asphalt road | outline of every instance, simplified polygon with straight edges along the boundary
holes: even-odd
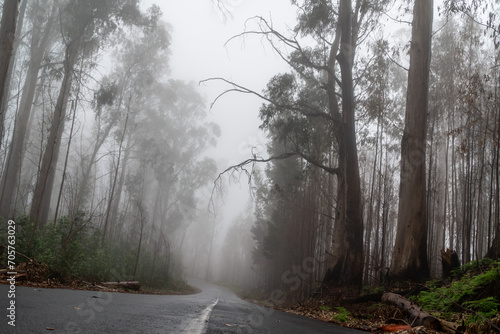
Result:
[[[11,288],[7,285],[0,285],[0,334],[17,333],[21,334],[38,333],[63,333],[67,334],[92,333],[145,333],[149,334],[162,333],[188,333],[192,334],[217,333],[270,333],[274,334],[283,333],[289,334],[320,333],[352,334],[361,332],[310,319],[257,306],[242,300],[227,289],[197,280],[189,282],[203,290],[199,294],[182,296],[166,295],[144,295],[56,289],[38,289],[26,287],[15,287],[15,299],[8,295]],[[9,308],[11,300],[15,300],[15,326],[9,325],[13,318],[7,316],[12,313]]]

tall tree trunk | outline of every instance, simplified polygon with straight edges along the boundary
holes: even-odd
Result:
[[[113,202],[110,213],[109,220],[110,229],[109,238],[110,241],[113,242],[115,236],[115,232],[114,228],[119,217],[118,211],[119,209],[124,186],[128,164],[130,157],[131,146],[133,145],[132,140],[132,132],[128,132],[126,141],[127,143],[125,150],[124,156],[121,163],[121,173],[120,171],[117,187],[114,193],[114,197]]]
[[[375,154],[373,163],[371,180],[369,200],[367,216],[367,228],[365,232],[365,249],[364,278],[364,282],[368,283],[370,272],[375,264],[375,259],[378,255],[377,246],[378,248],[378,241],[379,221],[377,218],[377,223],[375,231],[375,242],[373,255],[371,251],[371,235],[372,233],[374,216],[373,211],[375,192],[375,187],[377,171],[377,167],[379,151],[380,119],[380,117],[377,117],[377,127],[375,139],[376,139],[375,148]],[[380,197],[380,190],[378,194],[377,208],[379,209]],[[376,213],[378,219],[379,214],[378,209]],[[380,186],[380,179],[379,184]]]
[[[0,191],[0,217],[8,218],[12,218],[14,214],[14,206],[23,157],[24,148],[29,126],[29,121],[37,84],[39,70],[42,62],[45,51],[49,43],[49,37],[51,32],[54,16],[56,6],[54,5],[48,21],[42,35],[42,27],[35,25],[33,29],[30,50],[30,59],[24,85],[23,86],[20,105],[14,126],[13,135],[2,179]]]
[[[10,96],[10,90],[12,74],[16,60],[17,50],[22,38],[19,38],[19,36],[22,31],[26,9],[28,1],[23,1],[20,6],[17,21],[13,46],[12,53],[7,71],[7,75],[5,79],[4,90],[3,96],[1,100],[0,109],[0,124],[3,124],[5,120],[5,116],[8,109]],[[0,148],[4,138],[4,131],[3,126],[0,130]]]
[[[129,120],[130,110],[127,110],[123,131],[121,136],[116,168],[115,169],[115,173],[113,179],[112,186],[109,197],[103,229],[101,244],[104,245],[108,231],[109,227],[110,215],[112,206],[115,199],[115,194],[118,177],[121,159],[121,156],[123,152],[123,146],[125,138],[125,134],[127,133],[128,125]]]
[[[19,0],[5,0],[3,4],[3,8],[0,29],[0,107],[3,103],[3,99],[8,97],[5,93],[5,87],[7,83],[10,60],[12,55],[16,29],[16,22],[18,15],[18,10]],[[5,116],[2,109],[2,114],[0,114],[0,141],[3,137],[4,125],[4,120]]]
[[[66,115],[66,111],[69,97],[71,90],[71,86],[75,64],[78,56],[81,40],[81,36],[69,42],[66,49],[64,64],[64,74],[58,98],[56,103],[49,135],[45,151],[42,160],[40,171],[35,188],[30,213],[30,218],[34,223],[34,227],[44,227],[47,222],[52,194],[55,175],[59,154]]]
[[[410,65],[408,77],[408,82],[404,133],[402,139],[400,189],[397,232],[390,272],[392,279],[406,279],[425,278],[429,276],[429,269],[427,255],[427,224],[426,201],[426,162],[426,135],[430,65],[431,55],[431,41],[433,6],[433,0],[415,0],[413,14],[412,38],[410,52]]]
[[[65,183],[67,167],[69,158],[73,134],[76,115],[77,104],[79,92],[77,94],[77,98],[72,104],[73,114],[70,131],[68,143],[65,158],[60,187],[56,207],[53,222],[57,222],[60,206],[61,201]],[[72,222],[75,220],[71,218]]]
[[[141,199],[137,199],[137,208],[140,227],[139,225],[139,234],[138,249],[137,249],[135,261],[133,275],[133,279],[131,280],[135,280],[137,272],[138,263],[139,261],[142,244],[144,231],[144,227],[146,222],[145,210],[141,201]]]
[[[102,132],[99,128],[94,147],[87,164],[82,167],[83,170],[81,180],[78,188],[76,197],[75,206],[73,210],[73,216],[78,215],[80,211],[84,209],[87,202],[87,194],[91,185],[90,179],[90,175],[93,167],[97,161],[97,155],[105,140],[108,136],[112,126],[107,126]],[[82,164],[83,166],[84,159],[82,159]]]
[[[333,240],[332,260],[326,273],[324,281],[328,282],[343,283],[358,285],[362,284],[363,270],[363,228],[361,192],[355,128],[354,105],[354,94],[352,72],[355,44],[352,38],[352,4],[350,0],[341,0],[339,15],[340,49],[337,58],[341,71],[342,109],[342,116],[340,129],[338,137],[339,149],[339,163],[337,212]],[[333,82],[333,72],[329,74],[329,94],[331,111],[333,115],[339,115],[335,108],[336,100]],[[330,71],[335,70],[330,65]],[[334,44],[332,51],[336,49]]]
[[[493,224],[495,231],[495,235],[487,252],[485,257],[490,258],[495,260],[500,258],[500,173],[499,152],[498,143],[499,142],[495,141],[495,146],[496,158],[495,163],[492,167],[495,171],[495,185],[496,189],[494,197],[489,200],[494,201],[495,205],[495,211],[494,215]],[[496,116],[496,120],[495,133],[494,137],[497,141],[500,138],[500,117]]]

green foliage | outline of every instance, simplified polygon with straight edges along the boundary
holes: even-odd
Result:
[[[337,313],[332,316],[332,318],[334,321],[341,322],[346,322],[348,321],[350,316],[350,312],[348,311],[343,307],[336,307]]]
[[[498,285],[500,281],[500,261],[495,262],[489,259],[478,262],[474,261],[462,267],[462,277],[452,283],[448,286],[440,286],[435,282],[428,282],[429,291],[423,291],[417,296],[416,301],[426,310],[440,313],[443,316],[452,314],[454,312],[462,312],[467,309],[475,312],[466,316],[467,322],[476,322],[482,320],[481,316],[488,319],[497,314],[500,309],[500,305],[498,293]],[[484,297],[490,291],[496,291],[496,295]]]
[[[330,311],[331,309],[331,307],[330,306],[322,305],[320,307],[321,310],[326,311]]]
[[[97,227],[83,213],[73,220],[62,216],[56,223],[52,222],[46,225],[44,229],[33,231],[33,224],[27,216],[21,216],[16,219],[16,250],[30,258],[48,265],[51,272],[51,278],[56,278],[63,282],[79,279],[92,282],[97,282],[113,280],[127,280],[134,279],[139,280],[146,289],[157,289],[173,291],[188,291],[187,284],[181,280],[174,278],[173,271],[180,275],[181,271],[180,264],[174,259],[156,255],[150,250],[142,249],[136,277],[132,277],[137,249],[137,245],[122,241],[115,242],[111,245],[101,245],[102,235]],[[0,241],[6,240],[7,224],[3,224],[0,233]],[[16,264],[28,260],[19,255]],[[5,267],[5,257],[1,258],[0,266]]]
[[[486,318],[491,318],[498,313],[498,310],[500,305],[498,301],[497,301],[495,297],[489,297],[481,299],[467,302],[466,301],[463,305],[468,308],[476,310],[478,314]],[[473,315],[474,322],[480,319],[479,317]]]

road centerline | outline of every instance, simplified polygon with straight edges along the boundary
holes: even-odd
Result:
[[[200,316],[195,318],[188,324],[184,330],[185,333],[200,334],[204,334],[210,314],[219,301],[219,296],[220,294],[218,292],[217,298],[213,303],[209,305],[201,312]]]

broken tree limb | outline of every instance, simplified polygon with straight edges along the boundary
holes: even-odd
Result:
[[[440,320],[432,316],[410,301],[402,296],[398,294],[387,292],[382,295],[382,302],[392,303],[405,312],[409,317],[410,324],[413,326],[418,326],[422,325],[430,329],[437,330],[442,330],[442,328]]]
[[[17,251],[15,251],[16,254],[21,256],[25,258],[30,261],[32,261],[34,260],[29,257],[25,255],[24,254]],[[0,245],[0,248],[2,248],[6,250],[7,250],[7,247],[3,245]]]
[[[104,282],[100,283],[100,286],[107,287],[107,288],[132,290],[136,291],[140,290],[140,283],[137,281],[125,281],[123,282]]]
[[[465,327],[461,325],[456,323],[443,320],[439,320],[441,324],[442,329],[447,333],[464,333],[465,331]]]

